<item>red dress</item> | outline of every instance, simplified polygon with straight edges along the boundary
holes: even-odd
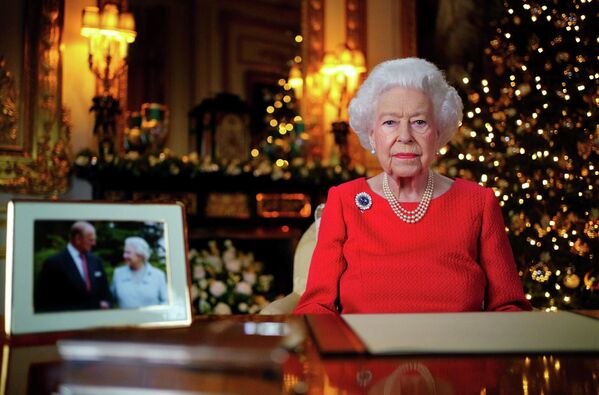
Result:
[[[293,313],[391,313],[416,312],[504,311],[531,310],[531,305],[525,298],[506,232],[500,208],[492,190],[458,178],[446,193],[432,200],[426,214],[417,224],[407,224],[396,216],[385,199],[372,191],[363,177],[330,189],[322,218],[316,247],[311,261],[306,290]],[[356,205],[355,196],[362,191],[368,193],[372,199],[372,207],[363,211]],[[401,203],[406,209],[414,210],[418,203]]]

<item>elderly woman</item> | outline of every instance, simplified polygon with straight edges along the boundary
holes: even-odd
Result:
[[[369,313],[499,311],[531,310],[531,306],[524,296],[499,207],[492,190],[462,179],[451,179],[430,170],[437,151],[449,141],[461,122],[463,105],[455,89],[450,87],[436,66],[422,59],[404,58],[385,62],[374,68],[349,106],[350,123],[364,147],[377,156],[383,172],[371,178],[360,178],[330,189],[322,218],[317,244],[312,259],[306,290],[295,309],[294,313]]]
[[[155,305],[166,304],[168,300],[166,285],[166,277],[164,272],[154,267],[148,262],[151,252],[149,245],[143,238],[137,237],[130,237],[125,240],[123,258],[126,264],[114,270],[111,288],[114,298],[120,308],[136,308]]]

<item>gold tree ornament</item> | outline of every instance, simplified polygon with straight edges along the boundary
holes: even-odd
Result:
[[[548,280],[552,274],[552,273],[547,264],[540,262],[530,267],[529,270],[531,274],[531,277],[536,281],[542,283],[548,281]]]
[[[564,276],[563,282],[564,286],[570,289],[576,289],[580,284],[580,277],[575,273],[569,273]]]

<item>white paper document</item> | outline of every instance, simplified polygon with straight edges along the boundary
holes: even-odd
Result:
[[[557,352],[599,352],[599,320],[569,312],[560,311],[551,313],[539,312],[485,312],[463,313],[388,314],[354,314],[341,316],[366,346],[370,354],[416,354],[487,353]]]

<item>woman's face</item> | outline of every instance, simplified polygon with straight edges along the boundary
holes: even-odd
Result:
[[[123,256],[124,260],[129,266],[131,269],[136,270],[144,265],[144,260],[142,256],[137,253],[133,247],[129,245],[125,245]]]
[[[418,176],[427,172],[434,159],[439,133],[434,119],[432,102],[426,94],[419,90],[409,88],[395,87],[379,95],[373,126],[369,137],[371,145],[375,148],[377,157],[384,171],[394,178]]]

